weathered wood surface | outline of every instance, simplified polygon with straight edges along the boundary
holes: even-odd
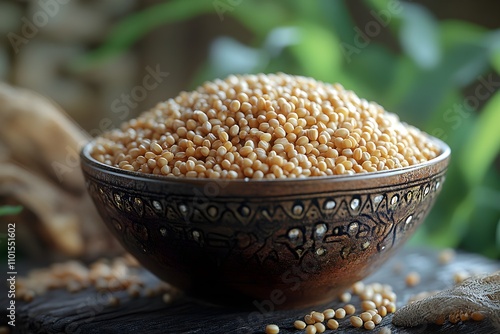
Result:
[[[171,304],[167,305],[163,302],[161,296],[130,298],[126,292],[98,292],[92,288],[73,294],[62,290],[52,291],[36,299],[30,303],[17,302],[17,323],[14,333],[187,333],[242,333],[264,333],[265,324],[274,323],[281,327],[280,333],[302,333],[292,327],[294,321],[313,309],[285,311],[260,311],[256,308],[249,310],[241,310],[215,306],[202,303],[186,297],[181,297]],[[391,284],[398,296],[397,306],[404,305],[410,296],[422,291],[437,290],[453,286],[453,273],[464,270],[475,273],[492,272],[500,269],[500,262],[489,260],[476,255],[460,253],[449,265],[438,265],[437,252],[419,249],[402,251],[373,275],[365,282],[378,282]],[[377,333],[382,326],[389,326],[393,333],[403,334],[430,333],[464,333],[487,334],[498,333],[488,321],[459,323],[454,326],[448,323],[443,326],[427,325],[416,328],[406,328],[396,327],[391,324],[391,316],[387,316],[373,332]],[[406,288],[404,281],[405,275],[410,271],[416,271],[420,273],[423,282],[412,288]],[[360,333],[366,330],[353,328],[347,319],[342,319],[338,333]],[[120,305],[114,307],[106,304],[111,293],[120,299]],[[342,302],[334,301],[330,304],[320,306],[315,309],[320,310],[329,307],[336,308],[342,306]],[[142,275],[150,282],[155,282],[156,278],[144,270]],[[2,307],[1,323],[6,324],[6,307]],[[2,294],[0,301],[6,306],[6,295]],[[359,299],[353,297],[352,303],[359,306]],[[400,267],[401,273],[395,273],[394,267]],[[326,333],[333,332],[327,329]]]

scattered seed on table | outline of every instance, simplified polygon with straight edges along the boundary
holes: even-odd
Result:
[[[315,323],[315,321],[312,316],[313,315],[309,314],[304,316],[304,320],[306,324],[311,325]]]
[[[415,286],[419,284],[421,279],[420,280],[420,275],[416,272],[411,272],[406,276],[405,281],[406,285],[410,287],[411,287]]]
[[[313,325],[308,325],[306,328],[306,334],[316,334],[317,332],[317,328]]]
[[[319,322],[313,325],[316,327],[317,333],[321,333],[325,332],[326,328],[325,327],[322,323]]]
[[[340,299],[343,303],[347,303],[350,302],[352,296],[351,295],[349,292],[343,292],[345,293],[341,294]]]
[[[340,308],[335,311],[335,318],[338,319],[342,319],[346,316],[346,312],[344,308]]]
[[[335,311],[332,309],[327,309],[323,311],[324,319],[326,320],[331,319],[335,317]]]
[[[356,295],[360,295],[364,291],[365,287],[364,283],[361,281],[357,281],[359,282],[354,283],[351,288],[354,294]]]
[[[317,312],[313,312],[312,315],[312,319],[316,322],[323,322],[325,319],[325,317],[323,313]]]
[[[278,326],[274,324],[270,324],[266,326],[265,330],[266,334],[278,334],[280,330]]]
[[[297,329],[301,330],[306,328],[306,323],[300,320],[296,320],[294,323],[294,327]]]
[[[469,273],[462,271],[458,271],[460,272],[456,272],[453,276],[454,282],[457,284],[461,283],[465,280],[471,276]]]
[[[339,323],[334,319],[330,319],[329,321],[328,319],[327,326],[328,328],[334,330],[338,329],[339,325]]]
[[[370,320],[370,321],[365,322],[364,324],[364,328],[368,330],[373,330],[375,328],[375,324],[374,322]]]
[[[343,307],[346,312],[347,315],[351,315],[355,313],[356,312],[356,308],[352,304],[348,304]]]
[[[365,300],[366,301],[362,301],[361,306],[364,311],[370,310],[372,309],[376,309],[376,306],[374,302],[373,301]]]
[[[352,325],[353,326],[359,328],[363,326],[363,321],[360,317],[356,316],[352,316],[349,318]]]
[[[378,312],[379,315],[383,317],[385,317],[387,314],[387,310],[385,306],[381,306],[377,308]]]
[[[380,324],[382,320],[382,316],[378,314],[376,314],[372,316],[372,320],[376,325]]]
[[[396,308],[395,304],[391,302],[392,303],[389,303],[385,306],[387,310],[388,313],[392,313],[396,312]]]
[[[445,249],[441,251],[438,256],[438,261],[441,265],[445,265],[449,263],[454,259],[455,255],[455,251],[452,249]]]
[[[372,320],[372,314],[368,312],[364,312],[359,315],[359,316],[363,321],[364,322]]]

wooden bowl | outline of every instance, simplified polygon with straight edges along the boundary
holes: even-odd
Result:
[[[188,294],[217,303],[253,304],[276,308],[289,308],[302,307],[328,302],[353,283],[364,278],[376,269],[394,253],[425,219],[442,187],[450,154],[449,146],[437,139],[433,139],[441,149],[440,155],[431,161],[414,166],[387,171],[345,176],[315,177],[299,179],[257,181],[249,180],[178,179],[121,170],[96,161],[90,155],[93,141],[81,151],[81,165],[89,192],[100,214],[108,227],[126,249],[148,269],[161,278],[185,290]]]

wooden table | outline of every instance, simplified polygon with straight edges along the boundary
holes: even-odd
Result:
[[[118,333],[123,334],[152,333],[236,333],[240,334],[255,333],[264,333],[265,324],[274,323],[280,326],[280,333],[304,333],[292,327],[294,320],[301,318],[313,309],[302,310],[259,312],[256,308],[252,310],[241,310],[209,305],[183,296],[167,306],[160,296],[132,298],[124,291],[112,292],[100,292],[90,288],[77,293],[71,293],[61,290],[52,291],[36,299],[30,303],[18,302],[15,333]],[[377,272],[364,281],[369,282],[378,282],[391,284],[398,296],[397,306],[403,306],[410,296],[422,291],[439,290],[453,285],[453,273],[463,270],[478,273],[500,270],[500,263],[473,254],[459,253],[453,261],[446,265],[439,265],[436,251],[420,249],[416,250],[407,249],[400,252]],[[447,322],[444,326],[430,325],[413,328],[404,328],[396,327],[391,324],[391,316],[386,316],[372,333],[377,333],[382,326],[389,326],[393,333],[462,333],[487,334],[498,333],[488,321],[459,323],[454,326]],[[404,280],[408,271],[418,271],[422,279],[420,284],[411,288],[406,287]],[[353,328],[347,318],[340,321],[339,333],[362,333],[366,330]],[[120,299],[120,306],[106,306],[110,293]],[[153,283],[157,282],[156,278],[144,269],[140,272],[146,281]],[[328,307],[337,308],[343,305],[339,300],[317,307],[320,311]],[[1,324],[6,325],[6,308],[2,306]],[[7,305],[7,296],[2,294],[0,298],[1,305]],[[359,299],[355,298],[350,302],[359,306]],[[399,268],[400,272],[396,273],[395,268]],[[324,333],[330,333],[334,331],[328,330]]]

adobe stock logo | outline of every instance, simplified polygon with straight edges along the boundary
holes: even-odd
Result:
[[[47,25],[50,19],[54,17],[59,13],[60,5],[66,4],[71,0],[39,0],[38,5],[40,9],[33,14],[30,19],[24,16],[21,19],[22,24],[20,34],[17,34],[13,32],[10,32],[6,35],[16,55],[19,52],[21,47],[37,36],[41,28]]]

